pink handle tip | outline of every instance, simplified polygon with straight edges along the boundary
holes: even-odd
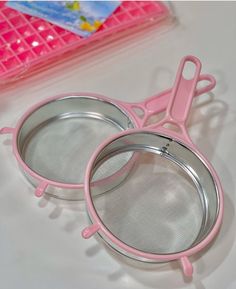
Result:
[[[201,67],[201,63],[199,59],[193,56],[187,56],[182,59],[178,69],[177,74],[171,95],[170,100],[167,107],[167,118],[176,122],[180,124],[186,122],[192,102],[192,99],[194,96],[196,88],[200,75]],[[191,79],[186,79],[184,76],[184,72],[186,68],[188,62],[194,64],[194,68],[193,75]]]
[[[37,197],[41,197],[44,193],[48,185],[48,183],[44,182],[43,182],[39,184],[35,191],[35,196]]]
[[[180,259],[181,261],[182,268],[185,276],[190,277],[192,277],[193,273],[193,267],[187,256],[185,256]]]
[[[9,134],[13,133],[15,129],[10,127],[4,127],[0,129],[0,134]]]
[[[100,228],[101,227],[97,224],[94,224],[90,226],[85,228],[82,232],[82,237],[85,239],[87,239],[94,235]]]

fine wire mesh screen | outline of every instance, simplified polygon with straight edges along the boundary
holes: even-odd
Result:
[[[201,199],[197,190],[191,178],[177,165],[159,154],[141,150],[136,152],[135,163],[127,178],[111,191],[100,196],[96,196],[96,188],[91,187],[91,193],[93,198],[94,206],[100,218],[107,228],[119,239],[128,245],[142,251],[160,254],[165,254],[182,251],[190,247],[196,240],[201,230],[203,219],[203,208]],[[136,151],[129,151],[116,154],[107,160],[112,163],[119,162],[120,158],[126,158]],[[99,172],[100,168],[98,165],[95,175]]]
[[[59,118],[46,124],[35,131],[33,135],[31,134],[24,147],[24,160],[31,168],[39,174],[53,180],[68,183],[78,183],[83,181],[84,173],[86,166],[90,156],[96,147],[107,137],[120,131],[117,127],[106,121],[90,117],[85,117],[77,115],[77,117]],[[103,177],[101,173],[99,177]]]
[[[86,166],[90,157],[96,148],[108,137],[126,129],[133,127],[132,120],[117,106],[111,103],[98,99],[87,96],[72,96],[74,95],[55,100],[47,103],[31,113],[22,125],[21,129],[18,136],[18,146],[22,158],[29,167],[38,174],[51,180],[64,183],[78,184],[83,182]],[[132,153],[127,159],[122,158],[117,162],[104,164],[103,168],[97,174],[96,181],[110,176],[118,172],[123,174],[131,164],[130,160]],[[106,180],[106,185],[109,185],[109,180]],[[120,171],[125,165],[125,168]]]

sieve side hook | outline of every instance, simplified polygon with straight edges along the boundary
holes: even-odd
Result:
[[[91,225],[87,227],[84,229],[83,230],[81,234],[84,239],[87,239],[91,237],[96,233],[99,231],[100,227],[100,225],[98,224],[95,224]]]
[[[183,256],[185,257],[181,257],[180,260],[183,272],[186,277],[192,277],[193,273],[193,268],[192,264],[187,256]]]
[[[47,188],[48,187],[48,183],[44,181],[42,181],[37,187],[35,191],[35,196],[38,197],[42,197],[42,196]]]
[[[4,127],[0,129],[0,134],[13,134],[15,130],[15,128],[9,127]]]

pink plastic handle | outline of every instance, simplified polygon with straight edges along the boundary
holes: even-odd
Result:
[[[180,63],[175,81],[169,100],[167,107],[165,116],[162,120],[155,124],[150,125],[149,128],[164,132],[171,136],[181,138],[185,142],[192,144],[191,139],[186,129],[186,122],[188,117],[192,102],[200,76],[201,66],[201,62],[196,57],[192,56],[187,56],[182,59]],[[187,62],[194,64],[194,76],[190,79],[184,79],[183,73],[186,67]],[[172,130],[172,129],[165,127],[166,124],[171,124],[177,127],[180,130],[177,132]],[[205,87],[199,91],[205,91]]]
[[[193,56],[187,56],[182,59],[179,67],[174,85],[167,108],[165,120],[174,123],[178,125],[184,125],[188,117],[194,95],[197,85],[200,74],[201,68],[201,64],[200,60]],[[192,79],[185,79],[183,75],[184,70],[187,62],[194,63],[195,67],[194,75]]]
[[[158,97],[157,95],[151,97],[147,99],[143,102],[143,105],[149,114],[150,114],[158,113],[166,109],[167,105],[168,107],[169,100],[168,96],[170,96],[172,91],[172,89],[168,89],[163,94]],[[208,81],[209,83],[205,86],[201,88],[195,90],[194,96],[198,96],[202,94],[206,93],[210,91],[215,87],[216,83],[215,78],[212,76],[207,74],[205,75],[200,75],[198,79],[198,83],[202,81]]]
[[[125,104],[126,108],[130,110],[130,112],[133,116],[133,112],[132,109],[141,109],[143,112],[143,118],[140,119],[140,118],[135,115],[134,116],[138,122],[141,127],[145,122],[146,122],[149,117],[155,114],[159,113],[163,111],[167,108],[169,101],[170,96],[172,92],[172,88],[169,89],[159,94],[152,96],[148,98],[143,102],[137,103]],[[215,78],[211,75],[207,74],[203,74],[199,76],[198,80],[198,84],[203,81],[207,81],[208,83],[202,87],[198,89],[196,88],[194,95],[195,96],[199,96],[202,94],[210,92],[215,86],[216,82]]]

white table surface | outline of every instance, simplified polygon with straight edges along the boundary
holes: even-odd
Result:
[[[87,241],[81,238],[80,233],[87,223],[87,219],[83,202],[73,204],[52,200],[34,198],[32,187],[20,172],[12,154],[10,136],[1,136],[0,163],[0,289],[52,289],[101,288],[106,289],[117,288],[164,288],[231,289],[236,288],[235,194],[236,178],[236,159],[235,154],[236,128],[236,55],[236,3],[211,2],[174,2],[173,6],[179,23],[167,32],[151,31],[144,36],[135,38],[122,45],[111,45],[110,49],[88,55],[84,60],[79,56],[64,64],[13,84],[0,92],[0,126],[14,126],[26,109],[46,97],[69,91],[86,91],[95,92],[122,100],[131,101],[139,101],[172,85],[174,75],[181,57],[187,54],[197,55],[203,63],[203,72],[215,74],[217,85],[212,99],[203,106],[198,106],[199,99],[195,103],[189,126],[192,137],[200,149],[210,159],[221,178],[225,193],[225,212],[223,225],[220,233],[213,244],[201,254],[193,257],[194,276],[192,281],[184,279],[177,263],[161,266],[154,269],[144,270],[128,264],[112,254],[94,238]]]

